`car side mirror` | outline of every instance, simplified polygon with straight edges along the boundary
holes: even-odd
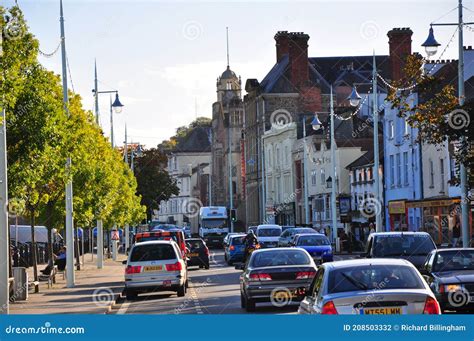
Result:
[[[238,270],[244,270],[245,266],[245,264],[243,263],[238,263],[235,265],[235,269]]]
[[[124,265],[128,264],[127,263],[127,260],[123,260],[122,263]]]

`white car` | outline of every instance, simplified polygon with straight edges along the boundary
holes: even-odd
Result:
[[[409,261],[402,259],[376,259],[369,259],[349,260],[325,263],[319,267],[308,294],[301,303],[298,312],[302,314],[346,314],[369,315],[440,314],[440,306],[429,286],[415,267]]]
[[[270,248],[278,246],[279,238],[282,232],[282,227],[278,225],[272,225],[268,224],[266,225],[259,225],[257,228],[256,235],[259,243],[262,248]]]
[[[126,266],[125,271],[125,292],[127,299],[134,299],[140,293],[154,291],[176,291],[179,297],[185,296],[188,283],[186,261],[183,257],[177,244],[173,241],[148,241],[134,244],[130,252],[127,260],[123,262]]]

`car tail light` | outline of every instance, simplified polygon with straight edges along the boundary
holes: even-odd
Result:
[[[316,273],[312,271],[305,271],[303,272],[298,272],[296,276],[296,279],[307,279],[314,278],[314,277]]]
[[[166,270],[169,271],[178,271],[182,270],[182,266],[180,262],[177,262],[173,264],[166,264]]]
[[[329,301],[325,303],[322,308],[321,314],[332,315],[337,315],[338,313],[336,308],[333,302],[334,301]]]
[[[440,308],[438,302],[433,298],[429,296],[428,296],[425,302],[424,311],[423,309],[423,314],[440,314]]]
[[[131,265],[127,266],[125,270],[125,274],[133,274],[140,273],[141,271],[141,266],[129,266]]]
[[[267,281],[272,280],[270,274],[264,273],[257,273],[253,274],[250,274],[249,279],[251,281]]]
[[[235,246],[233,245],[232,244],[229,248],[230,252],[231,251],[235,250]]]
[[[205,248],[205,252],[208,257],[209,255],[209,250],[206,246]]]

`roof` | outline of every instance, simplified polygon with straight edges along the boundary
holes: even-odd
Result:
[[[434,250],[437,252],[441,252],[464,251],[474,251],[474,248],[442,248]]]
[[[403,266],[405,265],[413,267],[412,263],[404,259],[386,258],[380,259],[382,258],[369,258],[367,259],[359,259],[343,260],[334,262],[326,263],[322,266],[324,266],[335,269],[340,268],[345,268],[357,266],[378,265],[384,265]]]
[[[174,241],[170,240],[152,240],[154,241],[150,241],[138,242],[133,245],[136,246],[147,245],[154,244],[161,244],[172,245],[172,243],[176,243]]]
[[[227,68],[222,74],[220,78],[223,79],[232,79],[237,78],[236,74],[231,70],[229,66],[227,66]]]
[[[173,149],[172,152],[210,152],[211,148],[209,137],[209,132],[211,128],[199,126],[194,128],[184,137],[183,137]]]
[[[370,234],[373,235],[377,235],[375,236],[386,235],[425,235],[430,236],[427,232],[419,231],[392,231],[390,232],[375,232]]]
[[[370,166],[374,165],[374,153],[373,149],[369,149],[367,152],[347,166],[346,165],[346,169],[361,168],[361,167]],[[381,164],[383,161],[383,148],[379,148],[379,158]]]

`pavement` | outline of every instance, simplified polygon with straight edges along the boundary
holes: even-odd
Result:
[[[104,314],[108,312],[111,306],[119,297],[123,289],[124,271],[124,266],[121,262],[127,257],[123,254],[118,256],[117,261],[110,259],[104,260],[104,265],[103,269],[97,269],[95,254],[92,262],[92,254],[86,254],[80,271],[75,271],[75,284],[74,288],[67,288],[66,281],[62,274],[56,275],[56,283],[52,287],[48,289],[47,282],[40,282],[40,290],[38,294],[30,290],[29,296],[27,301],[17,301],[10,304],[10,314]],[[33,277],[33,270],[31,266],[28,270],[30,281]],[[44,265],[39,265],[38,270],[43,269]]]

